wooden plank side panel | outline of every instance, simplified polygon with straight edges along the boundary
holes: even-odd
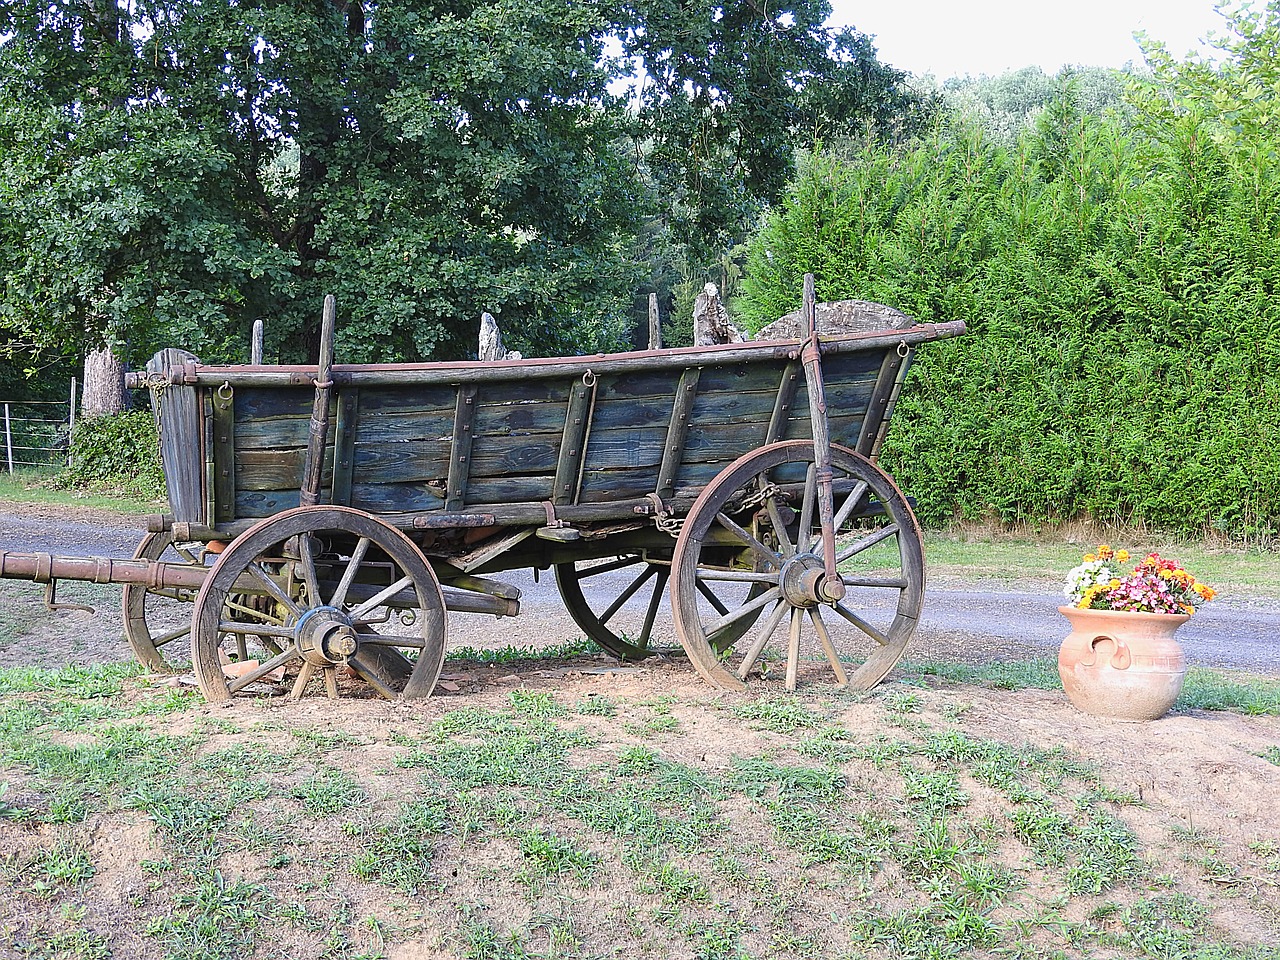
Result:
[[[237,497],[241,491],[300,490],[303,470],[306,455],[306,447],[294,447],[280,450],[263,450],[249,449],[237,451],[235,457],[235,475]],[[334,460],[334,446],[325,447],[322,478],[325,487],[332,484]]]
[[[420,440],[395,443],[356,443],[353,452],[355,473],[359,482],[367,484],[435,481],[447,477],[452,444],[450,440]],[[471,477],[537,473],[551,474],[554,470],[560,439],[559,434],[551,435],[475,438],[470,455]]]

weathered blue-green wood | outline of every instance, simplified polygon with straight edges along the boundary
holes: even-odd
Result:
[[[184,385],[166,384],[154,389],[152,396],[153,408],[158,428],[160,451],[167,482],[170,507],[176,520],[192,523],[204,522],[202,490],[204,467],[200,446],[202,409],[196,388]],[[161,377],[170,369],[196,360],[192,354],[179,349],[166,349],[155,355],[147,365],[147,374]]]
[[[300,486],[306,453],[305,448],[292,448],[278,451],[251,449],[237,451],[235,458],[236,490],[282,490]],[[326,484],[332,484],[334,457],[334,448],[328,447],[324,451],[323,476]]]
[[[332,484],[329,502],[349,506],[354,472],[354,452],[358,432],[360,397],[358,388],[350,388],[339,393],[337,400],[337,413],[334,431],[334,454]]]
[[[585,456],[588,431],[594,421],[595,382],[585,379],[572,385],[555,468],[552,502],[557,505],[577,502]]]
[[[200,443],[200,447],[203,457],[204,473],[203,490],[206,497],[202,516],[212,519],[216,513],[215,459],[213,420],[213,402],[209,391],[202,391],[201,405],[203,411],[202,424],[203,428]]]
[[[215,524],[235,519],[235,508],[234,395],[231,391],[214,390],[212,398],[212,439],[214,506],[212,516]]]
[[[876,387],[868,399],[863,427],[856,443],[857,452],[868,457],[873,456],[883,435],[882,427],[886,422],[890,406],[896,395],[899,383],[898,375],[906,359],[895,351],[885,356]]]
[[[739,456],[778,439],[811,439],[807,388],[795,362],[775,358],[753,362],[612,372],[585,383],[579,374],[523,380],[518,377],[478,382],[345,386],[330,408],[335,437],[325,452],[325,475],[332,500],[375,513],[460,512],[475,504],[597,504],[641,498],[658,490],[665,497],[693,494]],[[213,460],[230,464],[226,476],[211,474],[213,487],[222,484],[212,503],[219,521],[265,516],[296,504],[310,423],[314,389],[301,384],[236,388],[230,419],[235,451],[229,462],[216,432],[229,414],[216,410]],[[885,370],[899,370],[892,347],[828,355],[823,361],[832,441],[847,446],[864,444],[880,430],[865,411],[892,401],[892,384],[883,384]]]
[[[475,399],[479,389],[473,384],[464,384],[458,388],[453,432],[447,480],[445,509],[452,511],[460,510],[464,506],[470,468],[470,455],[474,438],[473,430],[476,408]]]
[[[701,372],[700,368],[693,367],[683,372],[676,388],[656,484],[656,494],[667,497],[672,494],[676,472],[686,454],[686,441],[690,428],[690,418],[695,404]]]

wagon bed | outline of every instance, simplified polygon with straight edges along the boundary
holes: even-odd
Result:
[[[903,324],[840,336],[819,334],[809,278],[801,339],[577,357],[489,362],[353,365],[332,363],[334,306],[327,302],[320,364],[207,366],[181,350],[162,351],[132,383],[152,391],[172,515],[154,519],[131,568],[119,563],[105,577],[125,583],[126,632],[139,658],[156,670],[168,667],[169,644],[186,639],[202,690],[210,700],[285,684],[298,697],[316,685],[335,696],[353,673],[386,697],[430,694],[442,663],[450,613],[516,614],[520,592],[492,575],[517,567],[553,568],[566,607],[588,636],[619,657],[648,656],[657,610],[669,592],[677,637],[703,677],[730,689],[784,659],[788,687],[816,664],[800,650],[806,635],[838,682],[875,684],[903,653],[923,601],[923,555],[910,505],[875,461],[915,348],[965,331],[963,323]],[[0,554],[0,576],[105,578],[79,560]],[[191,628],[159,634],[147,606],[156,597],[193,601]],[[620,571],[625,575],[610,603],[589,602],[586,581]]]

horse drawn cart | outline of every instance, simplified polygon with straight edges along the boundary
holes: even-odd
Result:
[[[875,460],[913,352],[919,344],[961,334],[965,325],[903,323],[844,336],[820,333],[811,277],[806,279],[801,329],[790,339],[582,357],[484,362],[357,365],[333,364],[334,304],[326,299],[319,365],[205,365],[181,350],[162,351],[130,385],[151,390],[172,516],[153,517],[132,561],[0,552],[0,576],[54,584],[61,579],[123,583],[125,632],[139,661],[154,670],[167,670],[172,651],[186,648],[202,693],[211,702],[271,689],[332,695],[370,689],[387,698],[429,696],[441,672],[450,613],[516,615],[521,591],[499,577],[505,570],[551,568],[568,613],[589,638],[622,659],[648,656],[663,598],[669,595],[675,635],[699,674],[714,685],[735,690],[764,662],[785,663],[788,689],[803,675],[829,669],[838,683],[870,688],[898,661],[915,628],[924,596],[924,561],[913,509]],[[190,624],[162,632],[151,613],[153,600],[190,600]]]

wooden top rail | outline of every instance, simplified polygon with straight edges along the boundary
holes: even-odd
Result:
[[[451,384],[580,376],[589,370],[596,375],[766,360],[784,361],[798,358],[801,344],[798,340],[756,342],[558,358],[536,358],[506,361],[471,361],[381,364],[333,364],[331,378],[335,385]],[[215,387],[229,381],[238,386],[311,386],[317,381],[318,365],[235,365],[217,366],[188,363],[168,369],[166,382]],[[967,328],[962,320],[935,324],[918,324],[904,329],[836,337],[820,336],[822,353],[840,353],[930,342],[962,335]],[[125,378],[128,386],[135,388],[147,386],[147,375],[132,373]]]

